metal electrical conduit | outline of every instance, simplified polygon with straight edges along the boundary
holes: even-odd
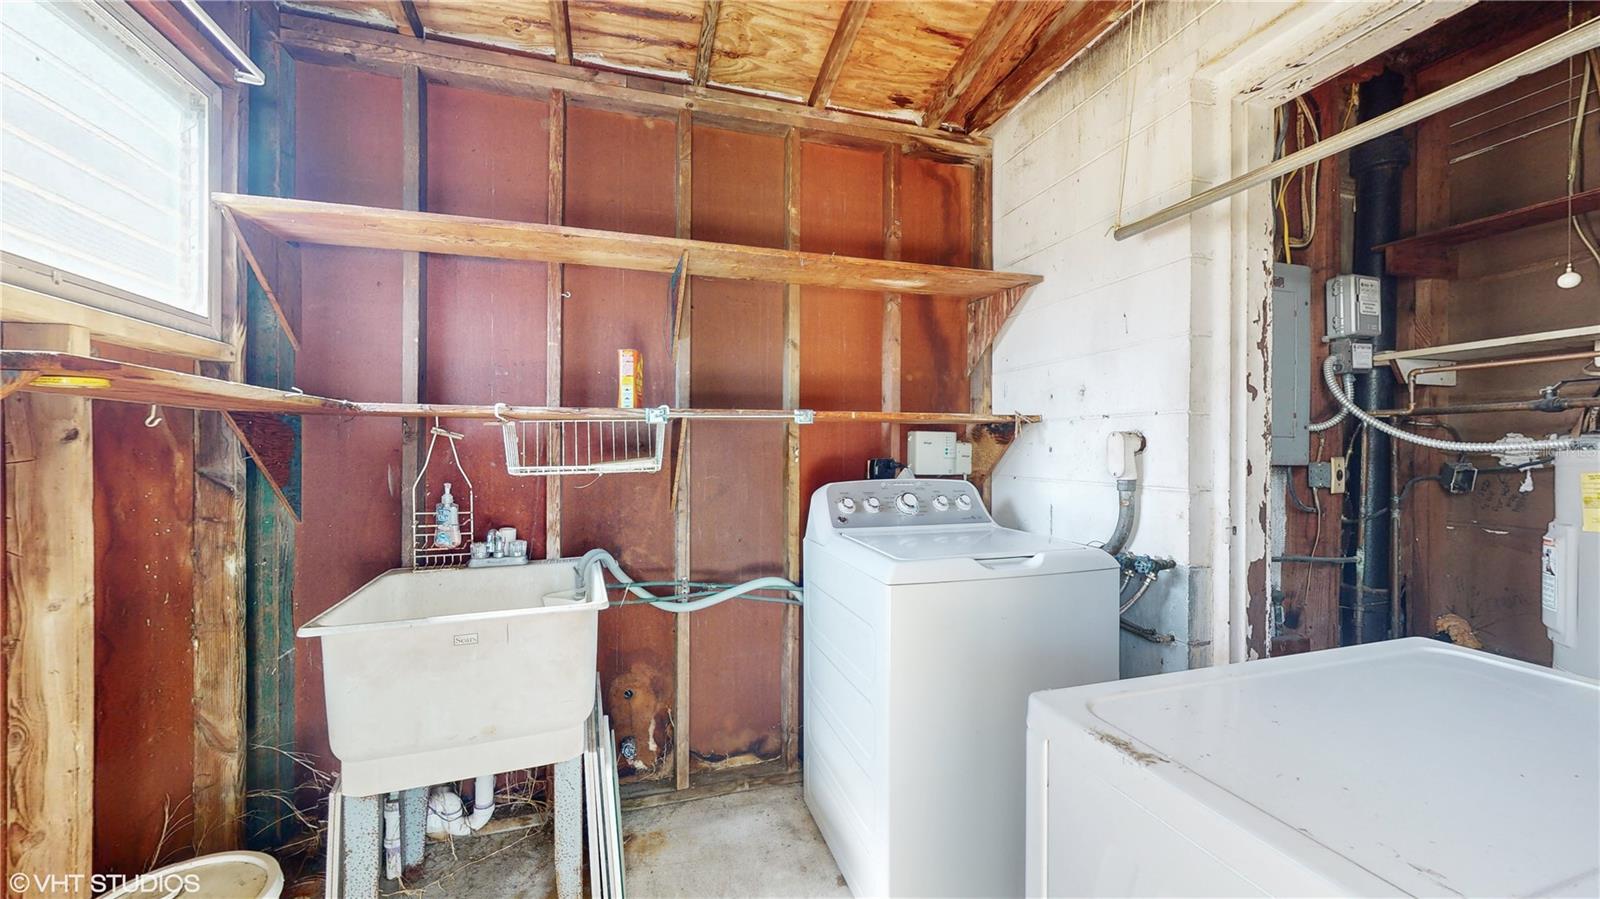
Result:
[[[1336,369],[1337,360],[1331,356],[1323,364],[1323,380],[1329,392],[1344,409],[1370,427],[1403,441],[1446,452],[1503,454],[1507,453],[1556,451],[1570,449],[1578,444],[1574,438],[1506,440],[1494,442],[1470,442],[1443,440],[1425,437],[1394,426],[1376,417],[1354,404],[1338,382]]]
[[[787,579],[776,577],[762,577],[734,585],[713,584],[698,582],[640,582],[628,575],[608,551],[595,548],[580,558],[578,569],[582,574],[582,592],[592,589],[605,589],[601,569],[609,573],[624,590],[656,608],[673,613],[689,613],[705,609],[731,599],[740,598],[784,604],[801,604],[803,589]],[[706,588],[692,593],[664,596],[650,592],[646,586],[677,586]],[[755,593],[762,590],[788,593],[788,597],[763,596]]]
[[[1114,239],[1121,241],[1192,213],[1211,204],[1327,158],[1499,88],[1523,76],[1537,72],[1600,45],[1600,19],[1593,19],[1486,69],[1277,160],[1115,230]]]

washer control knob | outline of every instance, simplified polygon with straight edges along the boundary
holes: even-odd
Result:
[[[875,513],[880,511],[881,505],[880,500],[876,497],[869,496],[864,500],[865,511],[869,513]]]
[[[837,503],[838,510],[842,513],[848,514],[856,511],[856,502],[851,498],[847,496],[839,499]]]
[[[956,504],[959,509],[964,511],[970,509],[972,505],[972,501],[970,497],[964,494],[957,497]]]
[[[939,511],[943,511],[948,510],[950,506],[950,502],[949,498],[943,495],[937,495],[933,502],[934,508]]]
[[[918,511],[919,501],[916,495],[910,492],[906,492],[901,494],[896,500],[896,507],[901,513],[910,515],[914,514]]]

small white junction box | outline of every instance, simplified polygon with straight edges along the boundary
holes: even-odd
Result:
[[[943,431],[909,431],[907,438],[906,462],[909,469],[918,477],[969,475],[972,469],[971,444],[957,440],[956,433]]]

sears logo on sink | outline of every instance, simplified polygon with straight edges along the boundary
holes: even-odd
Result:
[[[470,646],[479,644],[479,637],[478,633],[453,634],[452,640],[453,646]]]

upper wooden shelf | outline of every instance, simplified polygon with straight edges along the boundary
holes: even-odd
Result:
[[[1,397],[17,390],[72,394],[91,398],[212,411],[397,418],[432,417],[493,420],[590,420],[644,417],[645,409],[549,407],[539,406],[364,403],[267,388],[169,370],[67,353],[9,349],[0,351]],[[1038,421],[1037,417],[941,412],[817,411],[812,413],[816,422],[862,422],[912,424],[995,424]],[[674,418],[767,421],[794,421],[793,410],[699,409],[673,409]]]
[[[1426,360],[1442,362],[1460,362],[1565,350],[1583,350],[1600,345],[1600,324],[1573,328],[1429,347],[1382,352],[1374,355],[1374,363],[1381,364],[1412,360]]]
[[[1456,273],[1455,247],[1470,242],[1563,219],[1568,215],[1569,198],[1563,197],[1480,218],[1384,244],[1386,269],[1392,275],[1431,278],[1453,278]],[[1571,213],[1575,215],[1600,210],[1600,187],[1572,195],[1570,202]]]
[[[233,216],[283,240],[327,245],[548,262],[671,274],[686,256],[688,275],[899,293],[968,297],[981,297],[1040,283],[1041,276],[834,255],[512,221],[217,192],[213,201]]]

